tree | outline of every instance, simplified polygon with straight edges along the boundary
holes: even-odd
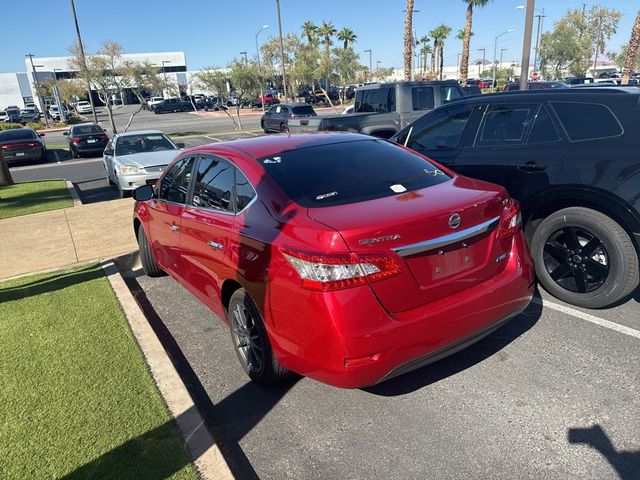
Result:
[[[350,29],[346,27],[337,32],[337,39],[343,42],[343,48],[346,50],[351,44],[355,43],[357,37],[355,33]]]
[[[411,80],[412,74],[413,34],[412,19],[414,8],[414,0],[406,0],[406,10],[404,34],[404,47],[403,51],[404,69],[404,74],[405,80]]]
[[[431,40],[428,36],[424,36],[419,39],[419,42],[422,46],[420,50],[423,59],[422,64],[421,75],[424,76],[426,72],[427,59],[429,54],[433,52],[430,44]]]
[[[229,75],[219,69],[212,67],[207,67],[194,75],[198,87],[215,94],[220,95],[227,91],[230,81]],[[227,116],[231,119],[234,125],[234,128],[239,130],[241,127],[237,121],[231,114],[226,106],[223,106],[222,109]]]
[[[63,79],[58,81],[58,90],[60,97],[62,101],[69,104],[77,100],[84,98],[88,98],[87,93],[86,84],[84,84],[78,79]]]
[[[599,54],[604,54],[606,43],[617,30],[617,25],[622,14],[618,11],[597,5],[594,5],[590,10],[588,15],[589,27],[589,33],[591,34],[592,50],[590,51],[595,51],[594,56],[594,76],[597,65],[597,59]]]
[[[318,28],[312,21],[308,20],[302,25],[302,34],[307,37],[308,44],[312,44],[316,42],[318,31],[317,33]]]
[[[640,63],[640,11],[639,11],[632,29],[631,37],[627,49],[623,70],[622,84],[628,84],[631,74]]]
[[[281,84],[281,72],[279,67],[282,61],[279,41],[279,37],[271,37],[261,46],[262,62],[263,72],[267,72],[269,77],[273,80],[274,84]],[[301,43],[300,38],[291,32],[283,36],[284,63],[287,71],[292,68],[295,60],[295,55]],[[292,90],[292,86],[289,81],[288,90]],[[287,91],[284,95],[287,96]]]
[[[460,83],[465,84],[468,78],[470,44],[472,32],[473,11],[474,7],[483,7],[487,4],[489,0],[462,0],[467,3],[466,16],[466,21],[462,40],[463,42],[463,46],[460,69]]]
[[[12,176],[3,154],[2,149],[0,149],[0,187],[8,186],[14,184]]]
[[[323,21],[321,26],[317,30],[318,34],[321,38],[325,48],[324,53],[320,60],[318,71],[318,78],[325,78],[325,88],[328,88],[329,84],[329,78],[333,70],[331,66],[330,52],[330,48],[332,44],[332,38],[337,32],[332,22]]]
[[[448,26],[444,24],[440,24],[429,34],[434,40],[434,54],[437,54],[439,61],[438,75],[441,81],[443,76],[444,52],[444,43],[446,39],[450,34],[452,29]]]
[[[158,69],[148,61],[141,63],[126,61],[119,69],[122,79],[123,87],[130,89],[137,98],[139,102],[139,108],[131,114],[128,122],[123,131],[126,132],[130,126],[134,118],[143,108],[146,103],[143,93],[148,92],[154,93],[161,92],[169,87],[168,82],[164,80],[163,76],[159,75]]]
[[[255,97],[259,94],[260,86],[264,79],[256,63],[246,63],[235,58],[232,63],[228,66],[229,70],[228,74],[230,82],[236,93],[237,97],[236,112],[236,128],[242,129],[240,117],[240,109],[244,99],[248,96]]]
[[[355,81],[359,67],[359,57],[350,46],[346,48],[335,48],[333,51],[333,62],[341,84],[343,88],[342,89],[341,103],[344,103],[345,88],[347,84]]]

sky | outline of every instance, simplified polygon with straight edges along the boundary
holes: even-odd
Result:
[[[277,34],[276,0],[75,0],[83,40],[88,53],[97,50],[103,41],[113,40],[121,43],[126,53],[136,53],[168,51],[185,51],[189,71],[208,67],[224,67],[243,50],[255,56],[255,34],[264,23],[271,26],[258,36],[261,42]],[[301,33],[301,25],[308,19],[319,24],[324,20],[333,22],[337,29],[348,26],[357,34],[357,41],[354,47],[364,65],[369,62],[368,54],[363,50],[372,49],[373,68],[379,60],[382,67],[401,67],[402,61],[405,0],[280,0],[284,34],[290,32]],[[3,27],[3,40],[0,52],[0,72],[25,72],[25,53],[32,53],[37,56],[65,56],[76,39],[68,0],[0,0],[0,10]],[[501,36],[497,43],[498,54],[505,47],[504,61],[515,61],[521,57],[525,10],[516,9],[526,0],[490,0],[487,7],[475,9],[470,63],[483,56],[477,49],[486,48],[486,60],[492,60],[495,36],[510,29],[515,31]],[[464,27],[466,4],[463,0],[415,0],[414,28],[418,37],[425,35],[438,24],[444,23],[452,27],[452,34],[444,45],[445,65],[455,65],[462,43],[455,38],[456,32]],[[628,41],[640,3],[636,0],[600,0],[600,4],[623,12],[617,33],[607,45],[607,51],[615,50]],[[536,8],[545,10],[544,30],[549,29],[570,8],[582,8],[583,0],[536,0]]]

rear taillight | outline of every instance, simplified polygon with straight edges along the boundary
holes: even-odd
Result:
[[[81,137],[71,137],[71,142],[74,143],[79,143],[81,141]]]
[[[101,140],[108,141],[109,138],[108,137],[106,134],[101,134],[103,135],[100,135],[99,139]]]
[[[510,198],[508,198],[503,201],[503,211],[497,231],[496,238],[500,239],[512,236],[516,233],[521,230],[522,220],[520,206],[517,201]]]
[[[400,271],[398,264],[391,258],[383,255],[329,254],[317,254],[307,253],[291,250],[283,250],[283,254],[296,271],[300,277],[302,286],[313,290],[326,291],[342,289],[363,285],[367,283],[382,280],[397,275]]]

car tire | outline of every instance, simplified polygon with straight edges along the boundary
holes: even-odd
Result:
[[[182,112],[188,112],[192,109],[186,106],[182,108]]]
[[[268,134],[270,132],[268,128],[267,129],[266,125],[264,121],[261,121],[261,128],[263,129],[264,133]]]
[[[146,237],[142,223],[138,227],[138,235],[139,255],[142,267],[145,274],[150,277],[159,277],[167,274],[158,266],[149,243]]]
[[[73,158],[80,158],[80,154],[75,149],[71,148],[70,147],[70,151]]]
[[[271,385],[279,382],[289,376],[290,372],[278,363],[275,357],[265,328],[263,319],[257,307],[244,288],[240,288],[232,294],[229,304],[228,316],[233,345],[241,365],[251,380],[262,385]]]
[[[543,288],[559,299],[571,304],[588,308],[601,308],[609,306],[623,299],[633,292],[640,282],[638,255],[628,234],[618,223],[603,213],[583,207],[570,207],[556,212],[542,220],[533,234],[531,250],[538,279]]]
[[[284,123],[281,123],[279,129],[280,132],[283,133],[289,132],[288,131],[288,125]]]

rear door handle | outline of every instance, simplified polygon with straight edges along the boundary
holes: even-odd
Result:
[[[543,164],[531,163],[525,163],[527,164],[519,165],[518,164],[517,169],[522,171],[529,172],[533,172],[542,171],[546,170],[547,166]]]
[[[179,227],[180,226],[173,224],[169,226],[170,230],[175,231],[179,231]]]
[[[213,248],[218,250],[222,250],[223,249],[223,245],[220,243],[211,240],[207,242],[207,245]]]

